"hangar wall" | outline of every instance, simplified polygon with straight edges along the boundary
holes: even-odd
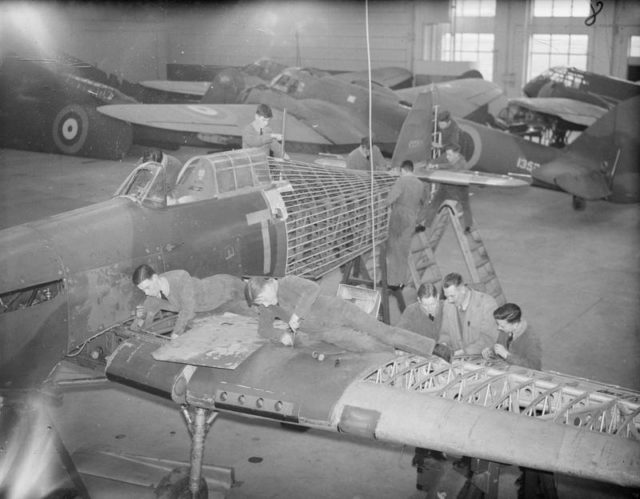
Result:
[[[22,35],[46,49],[58,49],[132,81],[166,78],[166,64],[242,65],[266,55],[286,64],[310,66],[333,70],[357,70],[366,68],[365,1],[335,2],[324,0],[312,2],[258,2],[244,1],[209,4],[99,3],[33,3],[46,13],[42,26],[28,25]],[[579,18],[540,18],[529,20],[527,13],[532,2],[497,0],[496,18],[458,19],[456,28],[482,30],[495,34],[493,81],[503,86],[509,96],[519,95],[526,78],[526,41],[529,33],[585,33],[590,35],[588,70],[621,77],[626,77],[628,40],[631,35],[640,35],[640,9],[634,0],[618,0],[607,4],[594,25],[589,27]],[[400,66],[419,72],[430,64],[431,55],[425,55],[424,25],[448,22],[450,12],[448,0],[369,1],[369,30],[372,66]]]

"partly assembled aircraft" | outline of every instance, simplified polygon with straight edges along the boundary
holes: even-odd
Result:
[[[327,345],[293,348],[263,340],[251,318],[226,314],[199,317],[185,335],[174,341],[168,337],[174,317],[162,317],[149,331],[131,328],[140,293],[130,280],[133,269],[145,262],[159,271],[183,269],[200,278],[219,273],[274,276],[297,275],[316,280],[369,251],[387,238],[388,209],[384,201],[397,177],[387,172],[372,173],[267,158],[263,151],[248,149],[198,156],[185,163],[169,198],[162,165],[148,162],[135,168],[111,200],[0,231],[0,385],[6,397],[47,378],[61,358],[91,366],[110,380],[173,400],[187,415],[192,434],[192,464],[186,485],[193,496],[199,491],[205,435],[219,410],[364,438],[416,446],[633,487],[640,486],[637,467],[640,462],[640,395],[620,388],[478,360],[456,359],[452,364],[430,355],[336,351]],[[425,130],[408,125],[399,142],[408,145]],[[320,359],[339,355],[339,362]]]
[[[573,196],[573,206],[577,209],[584,209],[586,200],[604,199],[618,203],[631,203],[640,201],[640,122],[640,95],[622,102],[606,112],[582,132],[574,141],[562,148],[550,147],[498,128],[489,127],[464,119],[456,119],[461,129],[461,151],[471,169],[479,171],[505,175],[529,175],[536,185],[564,190]],[[431,130],[434,117],[432,101],[428,93],[422,93],[413,105],[414,119],[423,130]],[[426,147],[427,137],[416,136],[407,147],[422,152]],[[434,91],[433,103],[439,103],[439,94]]]
[[[132,124],[135,142],[163,141],[176,145],[216,146],[231,147],[240,145],[242,128],[253,119],[257,103],[269,104],[274,112],[271,128],[282,132],[289,152],[346,152],[357,146],[362,137],[369,135],[369,92],[358,75],[330,75],[323,71],[307,68],[286,68],[268,84],[241,89],[232,78],[221,78],[212,84],[211,91],[198,104],[148,105],[109,105],[98,107],[99,112]],[[372,89],[371,132],[383,152],[392,153],[400,130],[415,98],[425,87],[415,87],[393,90],[375,83]],[[477,78],[467,78],[436,84],[452,114],[483,122],[489,119],[489,106],[501,109],[506,103],[502,90],[493,83]]]
[[[526,83],[522,90],[527,97],[564,98],[589,103],[604,108],[609,109],[624,101],[640,94],[640,85],[635,82],[582,70],[572,67],[553,67]]]
[[[46,152],[110,159],[121,159],[128,151],[132,143],[131,125],[108,117],[96,111],[96,106],[111,103],[135,103],[139,101],[130,95],[144,90],[125,81],[120,81],[88,64],[67,55],[23,57],[7,53],[0,63],[0,144],[4,147],[20,148]]]
[[[243,92],[258,85],[267,85],[284,70],[288,67],[270,58],[263,57],[243,67],[231,67],[223,69],[216,74],[212,82],[197,81],[151,80],[139,82],[141,86],[165,92],[186,95],[207,103],[239,103],[239,99]],[[378,84],[392,89],[407,85],[413,78],[413,74],[404,68],[389,67],[372,70],[371,80]],[[368,72],[359,71],[357,72],[342,72],[333,74],[334,77],[349,83],[368,85]],[[330,71],[314,70],[320,74],[331,75]]]

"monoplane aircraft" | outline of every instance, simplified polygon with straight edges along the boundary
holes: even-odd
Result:
[[[109,159],[121,159],[130,148],[132,141],[131,126],[98,113],[96,106],[109,103],[134,103],[139,102],[129,95],[135,91],[135,86],[126,82],[120,82],[94,67],[70,56],[62,54],[58,56],[38,57],[20,57],[16,55],[5,55],[0,66],[0,142],[2,146],[73,155],[77,155]]]
[[[260,85],[242,90],[239,95],[233,79],[226,79],[230,90],[226,91],[221,80],[215,90],[232,104],[210,104],[207,96],[199,104],[183,105],[109,105],[99,107],[101,113],[134,124],[134,142],[140,142],[164,140],[168,143],[207,146],[215,145],[227,147],[240,145],[241,129],[252,120],[256,104],[268,103],[274,111],[271,129],[283,133],[287,151],[304,151],[345,152],[357,146],[362,137],[369,135],[369,108],[368,89],[358,83],[351,83],[314,69],[287,68],[267,86]],[[372,93],[372,134],[377,145],[389,154],[393,152],[398,134],[415,98],[426,87],[414,87],[393,91],[381,85],[374,85]],[[435,84],[442,100],[454,116],[460,116],[483,122],[489,120],[488,105],[503,107],[506,103],[502,90],[492,83],[479,78],[456,80]]]
[[[287,66],[270,58],[263,57],[246,66],[225,68],[216,74],[212,82],[200,81],[179,81],[157,80],[140,81],[141,86],[165,92],[183,94],[207,103],[238,103],[239,96],[247,89],[261,84],[268,85],[272,79],[281,73]],[[378,84],[392,89],[406,84],[413,76],[411,72],[403,68],[387,67],[372,70],[371,80]],[[368,74],[364,71],[356,72],[341,72],[333,75],[338,79],[351,83],[366,85],[368,81]],[[329,71],[324,74],[330,75]]]
[[[131,281],[132,269],[145,262],[160,271],[182,268],[199,277],[225,272],[237,275],[301,275],[315,280],[368,251],[386,238],[388,215],[385,199],[396,177],[387,173],[368,173],[286,161],[268,160],[261,150],[239,150],[195,157],[186,163],[169,198],[161,164],[146,163],[135,168],[111,200],[5,230],[0,232],[0,331],[0,382],[5,389],[27,387],[48,376],[61,357],[92,366],[111,380],[169,398],[184,406],[193,427],[194,449],[203,449],[208,422],[217,411],[227,411],[366,438],[431,448],[630,486],[640,485],[636,471],[640,453],[637,435],[639,405],[635,394],[613,387],[591,384],[577,385],[573,379],[527,371],[511,372],[500,367],[463,362],[451,366],[438,358],[382,353],[343,352],[339,363],[320,361],[312,352],[327,346],[289,348],[260,340],[250,320],[216,315],[196,324],[184,339],[181,358],[175,358],[179,345],[162,334],[171,317],[162,319],[149,331],[133,331],[130,326],[140,294]],[[204,345],[191,339],[201,334],[215,343]],[[198,484],[199,469],[194,460],[192,483]]]
[[[529,97],[566,98],[589,103],[606,108],[610,108],[625,100],[640,94],[640,85],[631,81],[582,70],[572,67],[553,67],[526,83],[522,91]]]
[[[546,146],[505,131],[462,119],[456,119],[461,129],[461,147],[470,169],[506,175],[511,174],[521,174],[530,175],[535,183],[541,186],[560,189],[572,194],[574,208],[583,210],[586,200],[604,199],[619,203],[640,202],[640,132],[637,118],[640,114],[640,95],[623,102],[607,112],[586,129],[572,143],[561,149]],[[413,108],[414,119],[425,130],[430,130],[433,112],[427,93],[420,95]],[[409,146],[423,152],[426,137],[416,136]]]

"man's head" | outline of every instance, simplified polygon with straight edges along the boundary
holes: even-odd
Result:
[[[434,315],[436,314],[439,302],[439,292],[435,285],[431,283],[421,284],[417,292],[417,296],[418,302],[424,311],[429,314]]]
[[[273,115],[271,108],[265,104],[258,104],[255,115],[255,121],[259,123],[261,129],[266,127],[269,123]]]
[[[520,323],[521,321],[522,313],[520,307],[513,303],[506,303],[494,310],[493,315],[499,330],[509,334],[513,333]]]
[[[249,306],[256,305],[270,306],[278,303],[277,295],[278,291],[278,282],[275,278],[257,277],[250,278],[245,287],[245,297]]]
[[[361,139],[360,143],[360,147],[364,154],[368,157],[370,150],[370,138],[367,136]]]
[[[148,296],[161,297],[161,290],[159,277],[153,268],[146,264],[142,264],[135,269],[132,275],[133,283]]]
[[[447,110],[443,110],[438,113],[438,127],[441,128],[446,128],[450,125],[451,121],[451,116],[449,111]]]
[[[448,162],[453,163],[459,160],[461,155],[460,150],[460,146],[456,144],[448,144],[445,148],[445,154]]]
[[[459,307],[463,304],[467,293],[467,288],[460,274],[456,273],[451,273],[446,275],[443,281],[443,293],[448,303],[454,304]]]
[[[148,162],[152,162],[161,163],[163,158],[163,154],[161,150],[156,148],[152,148],[144,152],[142,159],[142,163]]]
[[[401,174],[412,173],[414,170],[414,165],[412,161],[410,160],[404,160],[401,165],[400,170]]]

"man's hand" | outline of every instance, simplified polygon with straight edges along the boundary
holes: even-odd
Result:
[[[294,333],[296,332],[300,325],[300,321],[299,317],[295,314],[292,314],[292,315],[289,321],[289,326]]]
[[[494,351],[497,355],[506,360],[509,354],[508,350],[502,345],[500,344],[495,344],[494,347]]]
[[[490,360],[493,356],[493,351],[491,347],[487,347],[482,350],[482,357],[486,360]]]

